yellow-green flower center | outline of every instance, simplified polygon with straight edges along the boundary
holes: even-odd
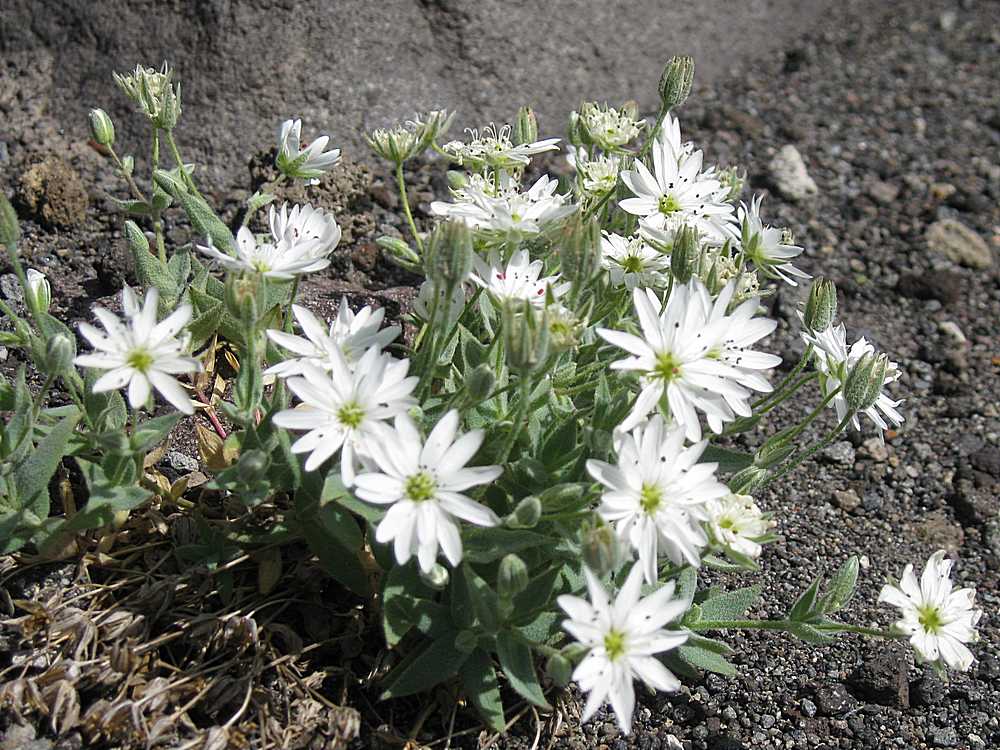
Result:
[[[622,268],[627,272],[632,273],[638,273],[642,271],[643,267],[642,260],[636,256],[626,256],[621,263]]]
[[[680,376],[681,374],[681,361],[668,351],[657,355],[656,362],[652,371],[653,376],[668,382]]]
[[[640,506],[645,513],[651,515],[655,513],[660,507],[663,498],[661,489],[654,485],[643,484],[640,494],[639,500]]]
[[[604,642],[605,651],[609,660],[614,661],[625,654],[625,643],[626,641],[625,634],[615,630],[612,630],[605,635]]]
[[[338,420],[342,425],[351,429],[357,429],[363,421],[365,414],[364,410],[355,402],[349,402],[340,407],[336,414]]]
[[[436,491],[436,484],[433,478],[426,472],[420,472],[407,478],[404,484],[404,492],[407,498],[414,502],[423,502],[434,498]]]
[[[940,615],[939,608],[932,606],[926,605],[918,609],[918,621],[925,631],[932,634],[937,633],[940,628],[945,624]]]
[[[139,372],[143,373],[147,372],[154,362],[154,358],[149,352],[144,349],[137,349],[130,352],[126,359],[127,365]]]
[[[658,209],[660,213],[668,216],[681,210],[682,206],[676,197],[671,194],[661,196],[658,202]]]

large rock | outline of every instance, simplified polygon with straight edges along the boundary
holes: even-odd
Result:
[[[543,4],[497,0],[341,0],[319,4],[296,0],[101,0],[3,0],[0,46],[8,77],[32,78],[11,101],[16,112],[6,113],[0,85],[0,114],[17,133],[16,114],[22,114],[25,129],[38,127],[37,117],[54,118],[51,128],[79,141],[87,139],[86,113],[90,107],[103,106],[115,119],[125,152],[137,149],[138,118],[112,84],[111,73],[170,60],[183,84],[184,111],[179,133],[187,157],[241,170],[251,152],[272,142],[281,119],[303,116],[305,138],[327,131],[351,158],[365,151],[360,132],[429,108],[446,107],[460,111],[459,128],[510,119],[522,103],[535,106],[544,135],[562,135],[568,111],[585,98],[619,103],[634,98],[649,112],[656,106],[658,79],[664,62],[675,53],[695,56],[700,84],[754,56],[763,56],[805,32],[833,0],[766,0],[735,4],[727,0],[667,4],[654,0],[610,0],[598,3],[558,0]]]
[[[943,255],[952,261],[971,268],[982,269],[990,267],[993,263],[992,253],[985,241],[974,231],[957,220],[951,219],[943,219],[928,226],[925,236],[929,249]]]

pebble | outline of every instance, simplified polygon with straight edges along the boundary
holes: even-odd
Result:
[[[957,733],[953,727],[936,727],[931,729],[928,735],[929,744],[933,747],[939,747],[944,748],[957,747],[959,744],[959,739]]]
[[[853,465],[855,458],[855,450],[851,443],[845,440],[836,442],[827,447],[822,451],[821,455],[827,462],[842,465]]]
[[[801,699],[800,705],[802,712],[806,717],[811,718],[815,717],[817,713],[817,707],[815,703],[807,698]]]
[[[954,262],[976,269],[985,269],[993,265],[992,251],[980,235],[956,219],[943,219],[933,223],[927,228],[925,236],[929,249],[946,257]]]
[[[967,343],[968,340],[957,324],[953,321],[947,320],[949,321],[942,321],[938,323],[938,330],[950,338],[956,343],[961,344]]]
[[[898,197],[901,189],[895,184],[879,180],[875,180],[868,187],[868,195],[876,202],[883,205],[888,205],[894,203]]]
[[[821,687],[816,691],[816,703],[819,715],[828,716],[836,716],[847,712],[854,702],[847,689],[843,684],[838,683]]]
[[[838,490],[833,492],[833,497],[837,505],[842,509],[848,512],[856,510],[861,505],[861,499],[854,490],[849,489],[844,491]]]
[[[798,150],[792,145],[788,144],[782,147],[770,162],[770,174],[776,188],[784,197],[794,201],[804,201],[818,194],[819,190],[815,182],[809,174],[802,157]]]
[[[889,456],[888,449],[883,440],[878,437],[873,437],[865,440],[862,445],[866,453],[875,461],[881,463],[886,461]]]
[[[178,451],[170,451],[165,455],[164,460],[169,466],[177,471],[187,473],[197,471],[200,467],[197,459],[186,455]]]

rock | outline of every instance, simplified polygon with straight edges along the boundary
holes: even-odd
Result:
[[[957,13],[952,10],[948,10],[941,13],[939,17],[939,25],[942,31],[949,32],[953,31],[957,23]]]
[[[352,260],[356,267],[366,272],[374,269],[376,265],[379,253],[379,248],[374,242],[362,242],[357,245],[352,252]]]
[[[969,457],[970,463],[975,469],[1000,480],[1000,448],[992,447],[986,447],[973,453]]]
[[[1000,514],[1000,499],[992,488],[977,487],[973,481],[968,479],[960,479],[955,486],[955,492],[949,497],[949,501],[955,510],[956,515],[963,523],[978,526],[986,523]]]
[[[188,473],[198,471],[199,467],[199,460],[178,451],[168,451],[164,457],[164,462],[176,471],[183,473]]]
[[[836,504],[842,509],[848,512],[856,510],[861,505],[861,499],[854,490],[849,489],[842,491],[838,490],[833,492],[833,497]]]
[[[876,202],[883,205],[888,205],[893,203],[898,197],[901,189],[895,184],[879,180],[874,180],[868,187],[867,191],[869,196]]]
[[[910,704],[910,688],[908,680],[908,648],[897,643],[867,651],[859,666],[850,674],[849,683],[862,698],[883,705],[907,709]]]
[[[931,184],[930,189],[930,194],[933,199],[940,202],[945,201],[957,192],[957,188],[953,185],[949,183],[936,182]]]
[[[52,228],[77,226],[84,221],[89,201],[88,194],[78,173],[64,160],[55,156],[50,156],[34,165],[21,175],[15,198],[17,203],[28,215],[44,226]]]
[[[964,344],[968,341],[964,334],[957,324],[952,321],[940,321],[937,328],[954,342],[958,344]]]
[[[944,549],[948,552],[955,552],[961,548],[965,540],[964,531],[961,525],[956,524],[949,520],[942,511],[934,511],[926,516],[925,520],[915,525],[914,530],[914,535],[929,546]]]
[[[948,700],[948,691],[947,687],[939,675],[930,667],[924,667],[922,676],[910,685],[911,700],[913,705],[919,707],[927,707],[940,705]]]
[[[922,274],[901,274],[896,286],[898,292],[906,297],[923,300],[937,300],[945,304],[953,304],[962,298],[961,276],[953,271],[941,270],[939,271],[929,271]]]
[[[818,710],[816,704],[808,698],[803,698],[800,703],[800,707],[803,713],[807,718],[811,718],[815,717]]]
[[[883,440],[878,437],[867,438],[863,443],[862,446],[867,455],[877,462],[882,463],[889,459],[888,449]]]
[[[852,697],[844,684],[836,683],[837,684],[821,686],[816,692],[815,699],[819,715],[831,717],[844,714],[856,705],[856,700]]]
[[[844,465],[853,465],[855,458],[855,450],[851,443],[845,440],[836,442],[825,448],[821,453],[821,457],[829,463]]]
[[[793,201],[804,201],[818,194],[818,187],[808,173],[806,166],[799,152],[794,146],[789,144],[782,147],[770,162],[770,176],[777,190],[786,198]]]
[[[942,219],[931,224],[927,229],[925,236],[929,249],[944,256],[953,261],[971,268],[984,269],[993,265],[993,259],[991,250],[983,239],[974,231],[955,219]]]
[[[956,730],[952,727],[934,727],[928,733],[928,741],[931,747],[950,748],[959,746],[959,739]]]

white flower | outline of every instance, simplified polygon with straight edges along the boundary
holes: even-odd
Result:
[[[874,353],[874,348],[863,336],[848,349],[846,342],[846,329],[843,323],[818,333],[802,332],[803,339],[815,347],[814,362],[820,373],[820,387],[824,396],[843,386],[851,370],[863,356]],[[902,401],[892,399],[882,392],[872,406],[862,411],[882,430],[889,429],[889,422],[896,428],[905,420],[897,409]],[[850,410],[843,389],[832,399],[839,419],[843,420]],[[884,380],[884,386],[898,379],[901,373],[895,363],[890,362]],[[852,424],[855,429],[860,430],[860,419],[854,414]]]
[[[640,597],[643,578],[640,566],[635,565],[612,604],[601,583],[588,568],[583,568],[591,601],[571,595],[558,596],[557,602],[569,617],[561,626],[576,640],[590,649],[574,671],[573,677],[582,691],[589,693],[580,721],[586,722],[606,700],[610,702],[622,731],[629,734],[635,701],[633,679],[639,679],[656,690],[674,692],[680,689],[680,682],[654,655],[676,648],[687,640],[688,632],[664,629],[666,625],[681,618],[690,606],[690,601],[672,598],[676,585],[671,581],[644,598]]]
[[[401,330],[397,325],[380,330],[385,311],[381,308],[374,310],[368,305],[355,313],[350,309],[346,297],[342,297],[337,317],[330,324],[328,329],[310,310],[298,305],[292,305],[292,311],[306,338],[269,328],[267,334],[270,339],[283,348],[299,356],[281,362],[267,369],[264,374],[285,377],[302,374],[302,364],[307,362],[321,369],[329,371],[333,368],[331,352],[340,351],[349,362],[355,362],[364,352],[373,347],[380,350],[397,338]]]
[[[729,191],[714,175],[714,168],[702,172],[703,155],[700,150],[688,153],[679,142],[679,126],[672,120],[665,123],[652,146],[654,174],[638,158],[634,163],[634,170],[623,171],[620,177],[636,197],[622,200],[619,205],[624,211],[644,218],[643,222],[654,228],[687,224],[717,243],[733,237],[733,206],[725,201]]]
[[[759,540],[767,535],[773,524],[749,495],[728,494],[707,504],[707,508],[709,519],[707,527],[713,540],[720,545],[752,559],[759,557],[762,551],[762,546]]]
[[[472,228],[503,233],[516,232],[527,234],[538,234],[547,223],[564,217],[573,212],[576,207],[566,203],[566,196],[554,193],[559,183],[547,175],[542,175],[527,192],[519,192],[515,189],[498,191],[486,187],[482,181],[471,180],[467,186],[456,193],[456,203],[436,201],[431,204],[432,214],[462,221]]]
[[[638,136],[645,124],[644,120],[633,120],[630,113],[606,106],[601,106],[591,102],[583,105],[579,113],[580,122],[590,139],[604,150],[611,150],[620,149]]]
[[[624,286],[630,291],[638,286],[660,288],[665,288],[669,282],[670,258],[649,245],[642,237],[637,235],[627,238],[614,233],[602,232],[602,265],[609,270],[611,282],[616,287]]]
[[[376,540],[381,543],[392,542],[397,562],[402,565],[415,555],[423,572],[428,573],[435,563],[439,549],[453,567],[461,563],[463,550],[457,518],[484,527],[497,526],[501,520],[492,510],[462,494],[464,490],[494,481],[503,471],[501,466],[465,467],[481,446],[485,433],[480,429],[458,436],[459,413],[451,409],[435,426],[424,442],[409,415],[403,414],[396,417],[393,430],[385,426],[368,445],[368,453],[380,471],[360,474],[356,477],[356,494],[360,499],[376,504],[390,506],[376,530]]]
[[[617,154],[603,154],[593,158],[585,147],[569,145],[567,149],[567,161],[579,174],[579,182],[583,193],[595,197],[602,197],[612,190],[617,186],[621,165],[622,157]]]
[[[499,301],[510,300],[527,300],[537,307],[544,307],[546,300],[546,290],[551,288],[553,296],[558,298],[569,289],[570,283],[558,283],[558,275],[539,278],[543,268],[543,262],[539,260],[531,261],[528,250],[517,250],[505,265],[501,265],[498,260],[489,265],[478,257],[474,258],[474,263],[477,273],[471,276],[472,280],[485,289]]]
[[[498,128],[494,123],[484,127],[482,133],[474,129],[467,129],[470,139],[468,143],[455,140],[446,144],[441,149],[459,164],[469,164],[474,167],[485,164],[495,169],[507,170],[513,168],[523,167],[529,164],[531,155],[558,149],[559,138],[551,138],[528,144],[514,145],[511,139],[512,126],[506,125]]]
[[[341,229],[332,214],[308,204],[293,206],[290,211],[284,202],[278,211],[271,205],[269,212],[269,225],[275,246],[283,244],[288,249],[320,259],[329,255],[338,244],[341,238]]]
[[[26,273],[28,288],[29,293],[33,296],[36,308],[42,312],[48,312],[51,302],[51,288],[49,283],[45,274],[33,268],[29,268]]]
[[[730,316],[724,314],[734,288],[728,286],[713,305],[701,281],[694,277],[687,285],[675,285],[665,306],[651,289],[634,289],[633,298],[643,337],[619,331],[598,328],[597,333],[610,343],[627,351],[631,356],[611,364],[612,369],[637,371],[640,375],[641,390],[629,416],[620,427],[628,431],[654,410],[664,396],[674,420],[684,425],[688,439],[694,442],[701,439],[702,430],[696,410],[704,411],[712,431],[721,432],[724,423],[741,416],[750,416],[750,389],[767,392],[772,388],[757,370],[772,368],[781,358],[749,350],[750,346],[774,329],[775,321],[750,319],[759,304],[756,299],[745,302]]]
[[[964,644],[977,641],[979,636],[975,628],[983,612],[974,608],[975,589],[965,587],[954,592],[950,574],[953,561],[945,559],[944,549],[933,554],[927,563],[918,584],[911,563],[905,567],[899,586],[885,584],[877,600],[899,608],[903,617],[893,625],[896,629],[906,635],[920,660],[933,663],[942,662],[950,668],[965,671],[970,667],[974,657]]]
[[[323,240],[307,239],[301,242],[292,242],[293,232],[289,232],[277,242],[259,242],[253,232],[244,226],[239,229],[236,239],[237,253],[235,257],[214,247],[211,237],[207,237],[207,245],[199,245],[198,250],[227,269],[237,272],[259,273],[267,278],[283,281],[291,280],[297,275],[318,271],[327,267],[331,261],[317,254]]]
[[[366,441],[375,434],[377,424],[401,414],[416,403],[410,395],[418,381],[418,377],[407,377],[409,361],[395,359],[373,347],[364,353],[353,369],[338,348],[330,352],[331,371],[327,372],[305,361],[301,365],[302,375],[285,380],[290,390],[304,403],[297,408],[281,411],[272,418],[275,425],[287,429],[308,431],[291,446],[294,453],[310,453],[305,463],[305,469],[312,472],[337,452],[341,451],[341,474],[346,485],[352,486],[359,461],[359,454],[366,454]]]
[[[283,122],[279,129],[276,165],[281,172],[289,177],[305,178],[309,184],[318,184],[318,177],[340,162],[340,149],[324,150],[329,142],[329,137],[324,135],[317,138],[304,149],[300,149],[301,119],[290,119]]]
[[[135,410],[145,406],[154,388],[176,409],[186,414],[194,414],[194,409],[184,389],[172,375],[201,371],[201,364],[187,354],[188,339],[176,337],[192,317],[191,305],[182,305],[162,321],[157,322],[158,290],[154,287],[147,292],[141,308],[133,291],[127,285],[121,294],[125,317],[124,321],[102,307],[95,306],[94,313],[105,329],[106,334],[88,323],[80,323],[80,333],[96,350],[75,358],[75,364],[84,367],[109,370],[94,383],[92,391],[98,393],[116,390],[128,386],[128,401]]]
[[[638,566],[643,570],[647,583],[653,584],[658,578],[658,560],[663,554],[676,564],[700,565],[700,549],[706,545],[707,538],[699,522],[708,520],[705,504],[728,493],[727,487],[715,478],[716,463],[696,463],[707,446],[707,440],[685,448],[685,435],[683,426],[668,426],[660,415],[656,415],[647,422],[620,436],[616,449],[618,456],[617,466],[591,459],[587,463],[587,471],[606,488],[598,512],[638,554]]]
[[[741,227],[741,246],[748,260],[752,261],[766,276],[779,278],[795,287],[798,283],[792,278],[809,279],[809,275],[788,262],[803,252],[802,247],[785,243],[782,231],[764,224],[760,216],[760,208],[762,196],[758,195],[752,200],[749,208],[742,202],[738,214]]]
[[[435,314],[449,326],[454,324],[459,318],[464,310],[466,302],[464,285],[456,285],[451,291],[447,304],[445,298],[447,290],[441,287],[438,292],[438,305]],[[435,283],[426,279],[420,286],[417,297],[414,301],[413,306],[414,312],[425,321],[429,321],[434,294]]]

